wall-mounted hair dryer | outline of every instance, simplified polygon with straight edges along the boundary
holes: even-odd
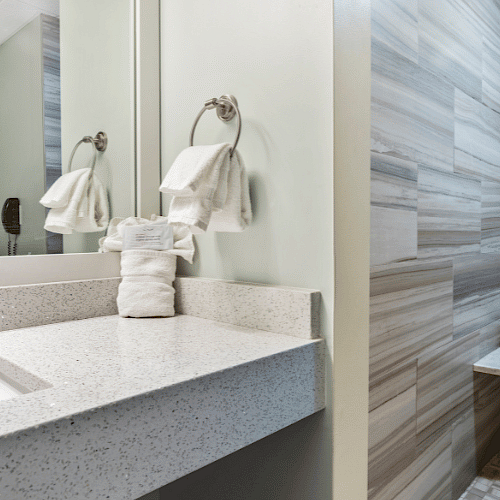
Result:
[[[17,240],[21,230],[21,209],[20,200],[17,198],[8,198],[5,202],[2,209],[2,222],[4,229],[9,234],[8,249],[8,255],[17,255]],[[11,235],[14,235],[14,241],[12,246]]]

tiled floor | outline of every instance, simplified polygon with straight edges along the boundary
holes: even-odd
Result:
[[[483,469],[480,476],[476,478],[466,491],[461,497],[460,500],[500,500],[500,453],[497,453]]]

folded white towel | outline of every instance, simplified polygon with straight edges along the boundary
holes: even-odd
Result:
[[[174,297],[175,291],[172,284],[175,277],[176,265],[176,256],[163,251],[151,250],[127,250],[122,252],[121,259],[121,272],[123,279],[119,286],[117,301],[119,315],[123,317],[168,317],[175,315],[174,304]]]
[[[44,228],[49,231],[62,234],[70,234],[74,231],[85,233],[102,231],[107,227],[109,218],[108,209],[108,204],[105,191],[100,181],[95,175],[91,175],[91,170],[86,168],[67,173],[60,177],[50,188],[40,201],[43,206],[50,208],[46,218]]]
[[[163,223],[167,222],[167,218],[153,214],[150,220],[144,218],[134,217],[130,217],[126,218],[116,217],[111,220],[108,228],[107,235],[99,240],[100,252],[121,252],[123,249],[123,227],[147,224]],[[192,234],[189,228],[185,226],[173,226],[174,240],[174,248],[169,250],[163,251],[173,255],[180,256],[190,263],[194,262],[193,261],[195,250]]]
[[[174,196],[171,202],[168,217],[169,223],[173,225],[185,225],[191,227],[193,232],[203,232],[207,230],[223,232],[237,232],[242,231],[250,224],[252,217],[249,193],[248,179],[243,162],[237,150],[230,159],[231,144],[226,143],[217,145],[193,146],[182,151],[176,159],[167,174],[160,187],[160,191]]]

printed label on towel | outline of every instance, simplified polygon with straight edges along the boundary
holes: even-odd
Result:
[[[174,245],[172,227],[166,224],[143,224],[145,225],[129,226],[125,226],[123,229],[123,250],[138,249],[165,250],[172,249]]]

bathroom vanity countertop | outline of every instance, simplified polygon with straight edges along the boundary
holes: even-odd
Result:
[[[179,315],[171,318],[149,318],[137,319],[108,316],[8,331],[0,332],[0,357],[53,386],[0,402],[0,437],[42,424],[115,403],[257,360],[310,345],[322,344],[321,340],[305,340],[284,335],[236,326],[190,316]]]
[[[26,500],[82,498],[88,499],[133,500],[314,413],[324,408],[324,340],[305,339],[227,324],[190,316],[179,315],[171,318],[135,319],[108,316],[0,332],[0,372],[26,386],[35,382],[28,376],[23,380],[24,371],[44,381],[45,388],[0,402],[0,497],[6,500]]]
[[[479,361],[474,364],[474,371],[482,373],[495,375],[500,376],[500,348],[499,348],[480,359]]]

